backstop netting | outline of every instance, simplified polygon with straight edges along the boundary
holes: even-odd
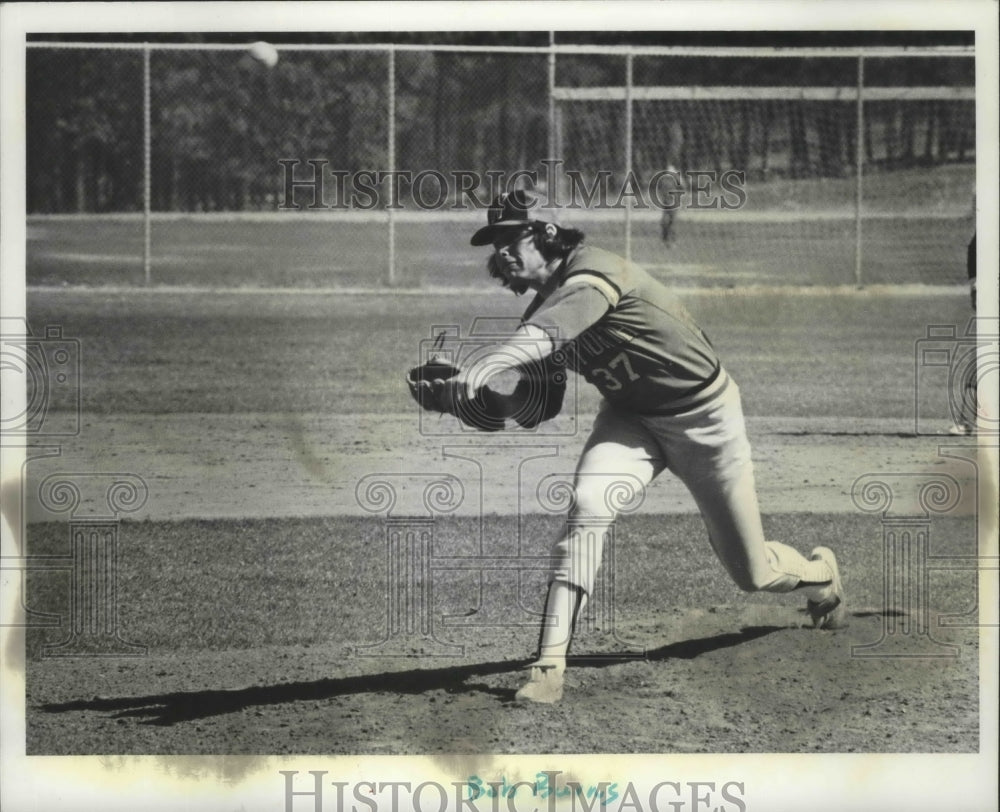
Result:
[[[969,55],[928,54],[922,57],[816,56],[774,51],[760,55],[606,56],[595,65],[590,55],[561,59],[557,88],[556,139],[567,170],[559,189],[566,201],[565,219],[578,221],[591,235],[669,279],[685,284],[916,283],[945,284],[965,279],[965,249],[974,228],[975,136],[974,63]]]

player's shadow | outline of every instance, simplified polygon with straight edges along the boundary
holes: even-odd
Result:
[[[323,700],[356,694],[392,693],[397,694],[418,694],[435,690],[453,693],[465,693],[472,689],[495,694],[506,701],[513,698],[513,689],[502,689],[468,681],[478,678],[520,670],[529,664],[530,660],[503,661],[427,669],[418,669],[228,690],[210,690],[166,693],[132,697],[105,697],[67,702],[42,704],[39,710],[49,713],[80,711],[112,712],[114,718],[137,717],[145,724],[166,726],[243,711],[247,708],[294,702]],[[780,630],[786,627],[749,627],[737,632],[677,642],[646,652],[645,660],[691,659],[702,654],[740,644]],[[604,667],[644,658],[640,655],[608,654],[573,658],[573,666]]]
[[[611,653],[605,654],[573,656],[569,658],[570,665],[580,667],[599,667],[642,659],[652,662],[656,662],[674,659],[693,659],[703,654],[742,644],[778,631],[787,630],[787,626],[754,626],[742,628],[739,632],[725,633],[708,637],[685,640],[659,647],[645,652],[644,656]]]

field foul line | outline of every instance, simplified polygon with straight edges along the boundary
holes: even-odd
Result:
[[[499,289],[467,286],[427,286],[418,288],[364,287],[219,287],[197,286],[122,286],[28,285],[25,291],[38,294],[145,295],[219,295],[355,296],[408,297],[454,295],[486,295],[495,292]],[[856,286],[852,285],[754,285],[718,287],[688,286],[670,286],[671,290],[687,296],[767,296],[771,295],[820,296],[935,297],[953,295],[968,296],[968,285],[963,283],[952,285],[929,285],[917,284]]]

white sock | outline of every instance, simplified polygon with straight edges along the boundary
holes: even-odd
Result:
[[[578,588],[562,581],[554,581],[549,585],[539,648],[539,658],[536,664],[553,666],[560,672],[565,670],[567,653],[571,642],[575,618],[581,593]]]

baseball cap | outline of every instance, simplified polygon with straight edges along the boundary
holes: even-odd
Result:
[[[534,195],[524,190],[516,190],[509,193],[502,193],[496,197],[487,211],[488,224],[475,232],[470,241],[473,246],[483,246],[492,243],[501,232],[514,228],[525,228],[539,221],[529,216],[529,210],[537,205],[537,200]]]

